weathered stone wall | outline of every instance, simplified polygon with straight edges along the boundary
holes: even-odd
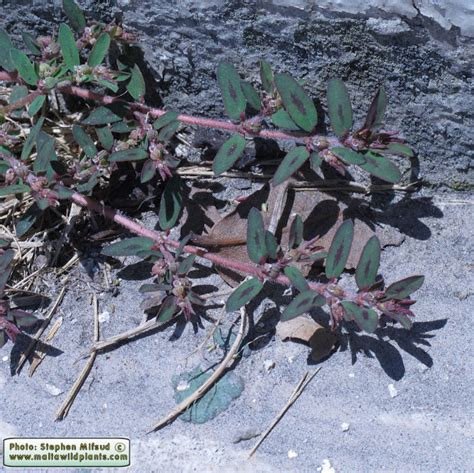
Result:
[[[215,79],[215,69],[218,62],[224,60],[234,63],[245,78],[257,79],[258,59],[265,58],[279,71],[287,71],[307,82],[307,89],[325,105],[325,87],[330,76],[338,76],[345,80],[353,100],[356,118],[361,120],[378,85],[384,83],[390,99],[387,122],[392,128],[399,129],[418,152],[422,177],[432,185],[442,184],[457,188],[471,188],[474,184],[473,116],[474,102],[472,91],[474,16],[472,2],[459,0],[389,0],[374,2],[339,0],[306,1],[302,0],[246,1],[206,1],[120,0],[116,3],[102,0],[78,2],[90,13],[98,17],[118,17],[140,34],[140,49],[134,50],[142,66],[147,66],[149,80],[154,80],[159,89],[150,99],[187,112],[217,116],[223,115],[223,108]],[[0,24],[17,36],[24,28],[42,33],[61,18],[60,2],[5,2],[0,17]]]

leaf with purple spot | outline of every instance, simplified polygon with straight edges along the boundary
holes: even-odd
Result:
[[[348,133],[352,127],[353,118],[350,98],[346,88],[342,80],[334,78],[329,81],[327,93],[328,99],[328,111],[332,128],[337,136],[342,137]]]
[[[332,241],[326,260],[326,275],[328,279],[331,279],[339,277],[343,271],[349,255],[353,238],[354,228],[352,220],[348,219],[341,224],[337,230]]]
[[[281,316],[281,321],[287,321],[306,313],[317,307],[323,306],[326,302],[325,298],[313,290],[307,290],[302,292],[296,296],[283,312]]]
[[[276,186],[282,183],[296,172],[305,162],[309,158],[309,154],[308,150],[304,147],[300,146],[301,147],[295,147],[290,150],[284,158],[277,169],[272,179],[273,186]]]
[[[231,312],[235,311],[244,306],[260,293],[263,287],[263,283],[256,278],[252,278],[242,283],[230,296],[227,301],[226,306],[226,311]]]
[[[358,265],[357,265],[355,277],[357,285],[360,289],[366,289],[374,284],[379,269],[381,248],[380,241],[374,234],[366,243],[360,257]]]
[[[378,315],[373,309],[365,307],[361,307],[351,301],[342,301],[341,304],[343,307],[346,315],[346,319],[354,320],[361,330],[364,330],[365,332],[372,333],[376,330],[378,323]]]
[[[418,290],[424,283],[424,276],[416,275],[417,276],[412,276],[396,282],[390,285],[385,291],[384,299],[394,299],[401,300],[406,298],[414,292]]]

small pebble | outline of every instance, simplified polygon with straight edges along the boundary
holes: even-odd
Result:
[[[188,382],[184,380],[183,380],[177,385],[176,390],[179,391],[186,391],[190,387]]]
[[[330,462],[329,459],[324,459],[322,463],[322,466],[320,470],[323,473],[336,473],[335,469],[332,467]]]
[[[343,432],[347,432],[349,429],[350,425],[347,423],[342,423],[341,425],[341,429]]]
[[[44,386],[44,387],[47,392],[53,396],[57,396],[64,392],[63,391],[63,390],[51,384],[46,383]]]
[[[275,362],[272,360],[268,359],[264,361],[264,367],[267,372],[268,372],[274,368],[275,366]]]
[[[7,362],[9,358],[8,355],[6,355],[2,357],[2,361],[6,362],[6,360]]]
[[[107,311],[103,311],[105,312],[100,313],[98,318],[100,323],[105,323],[109,321],[110,319],[110,313]]]
[[[289,450],[287,454],[289,459],[292,459],[297,457],[298,455],[299,454],[295,451],[291,449],[292,450]]]
[[[355,376],[355,374],[353,373],[349,373],[349,377],[352,378],[356,377]]]
[[[293,363],[295,358],[294,356],[288,356],[287,359],[289,363]]]
[[[394,398],[398,396],[398,392],[394,385],[395,384],[389,384],[388,387],[389,393],[392,398]]]

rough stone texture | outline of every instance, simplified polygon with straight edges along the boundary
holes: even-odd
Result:
[[[184,0],[178,3],[155,0],[120,0],[114,7],[106,0],[88,0],[81,3],[89,13],[99,18],[118,17],[140,34],[139,47],[134,48],[136,59],[147,73],[149,88],[148,101],[202,115],[223,116],[223,105],[216,85],[215,71],[218,61],[225,60],[234,63],[244,77],[257,81],[258,59],[265,58],[279,71],[287,71],[307,81],[307,87],[325,108],[325,88],[329,77],[338,76],[345,80],[352,96],[356,119],[361,120],[378,85],[384,82],[391,102],[387,114],[387,125],[400,131],[418,152],[422,178],[432,185],[447,185],[456,189],[471,188],[474,184],[473,116],[474,102],[472,91],[473,39],[468,36],[474,23],[471,2],[458,0],[390,1],[370,2],[326,1],[318,4],[325,8],[314,7],[312,2],[300,0],[264,2]],[[44,33],[62,17],[58,2],[24,2],[14,2],[15,8],[5,7],[0,13],[0,24],[17,37],[23,29]]]

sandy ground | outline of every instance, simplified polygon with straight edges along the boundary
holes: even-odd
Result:
[[[185,359],[205,338],[212,324],[202,318],[198,325],[172,326],[98,356],[91,374],[66,419],[54,423],[54,414],[85,362],[80,355],[86,352],[92,337],[92,309],[89,298],[94,288],[84,270],[76,274],[56,317],[63,316],[63,324],[53,344],[57,351],[48,356],[31,379],[26,371],[15,377],[10,372],[18,357],[18,350],[9,344],[0,350],[0,436],[125,436],[132,440],[132,467],[120,471],[141,472],[331,472],[329,465],[337,472],[408,471],[473,471],[473,422],[472,312],[474,296],[474,196],[461,193],[445,194],[432,196],[417,194],[383,210],[384,222],[398,228],[407,236],[402,246],[385,249],[382,259],[382,272],[389,282],[410,274],[425,273],[427,282],[417,294],[417,320],[411,332],[390,326],[379,329],[374,336],[358,335],[346,336],[340,349],[322,364],[322,369],[250,461],[245,458],[256,440],[233,442],[246,431],[262,432],[283,406],[306,370],[316,368],[307,364],[308,347],[280,341],[272,331],[277,310],[271,302],[264,301],[255,313],[255,322],[266,320],[257,327],[264,336],[258,347],[236,365],[235,372],[245,380],[244,392],[226,411],[206,424],[196,425],[178,420],[158,433],[146,434],[151,425],[174,407],[171,377],[200,363],[204,365],[219,360],[219,352],[206,353],[207,362],[199,353]],[[126,277],[118,270],[123,279],[118,296],[99,292],[100,312],[108,311],[101,324],[104,338],[141,323],[143,315],[139,307],[139,271]],[[203,268],[196,273],[199,282],[217,284],[218,279]],[[267,372],[264,367],[265,360],[274,360],[275,368]],[[57,287],[51,284],[51,298],[58,294]],[[53,395],[51,386],[58,388],[61,394]],[[208,315],[219,315],[219,310],[210,310]],[[298,454],[289,459],[290,449]],[[374,204],[384,204],[378,196]]]

